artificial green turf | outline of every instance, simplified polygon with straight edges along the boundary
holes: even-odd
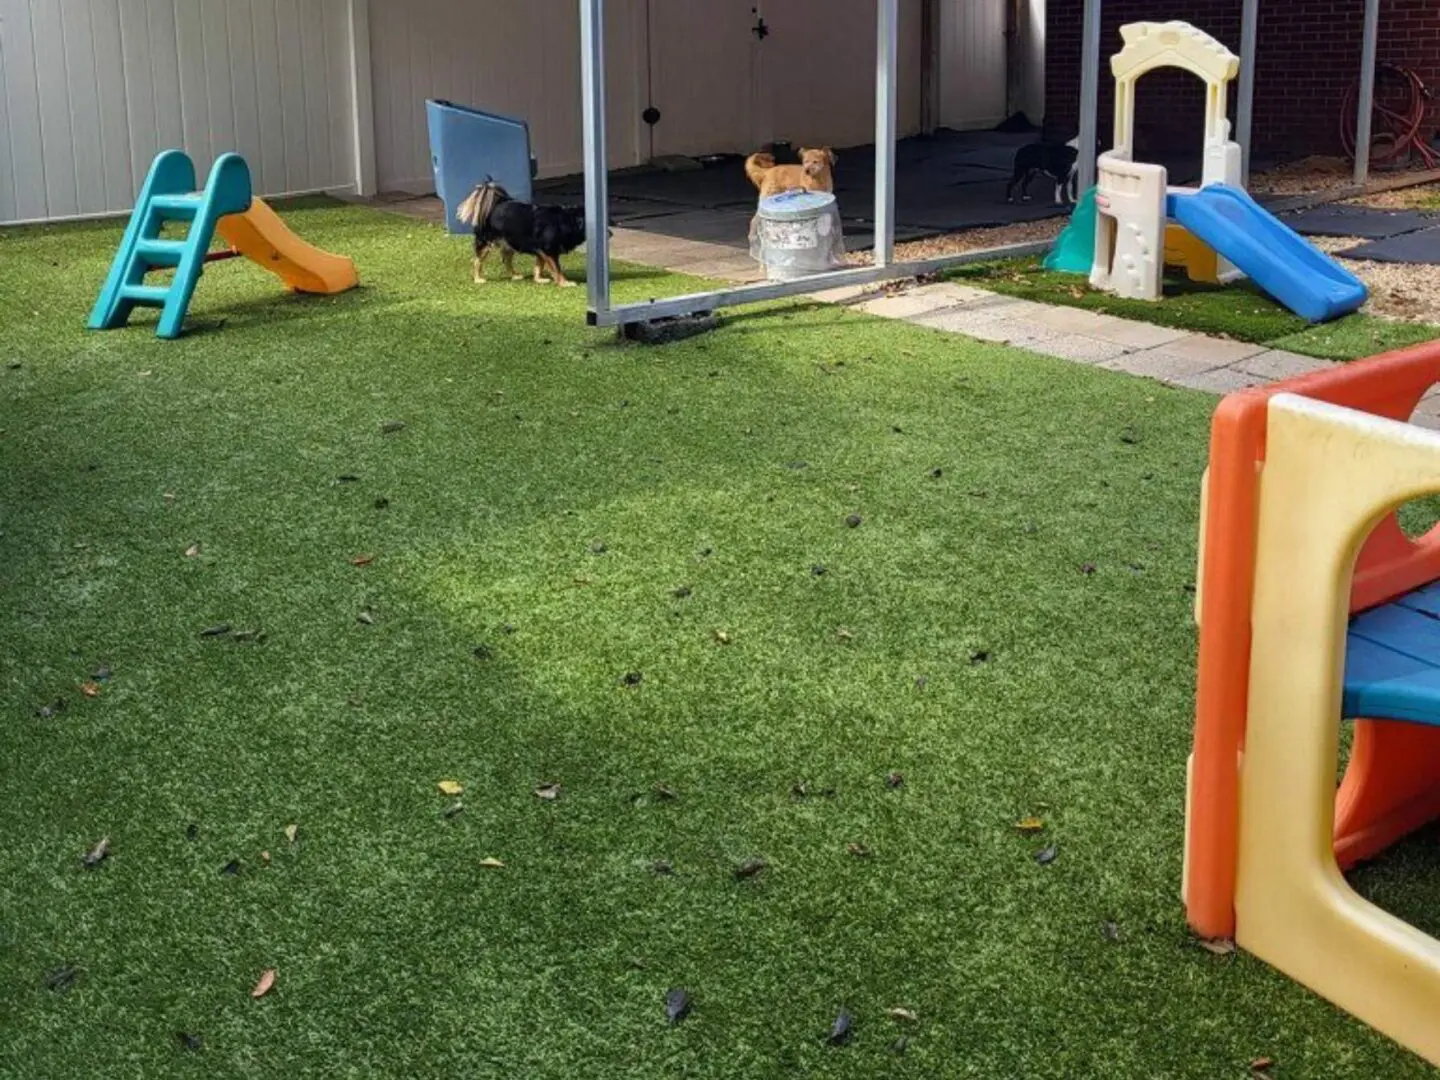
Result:
[[[1081,276],[1045,271],[1040,260],[1034,258],[964,266],[948,273],[953,279],[985,289],[1047,303],[1071,306],[1185,330],[1236,339],[1326,359],[1347,361],[1439,338],[1440,326],[1399,322],[1358,314],[1312,327],[1246,283],[1230,286],[1216,286],[1192,282],[1182,277],[1167,278],[1165,299],[1160,304],[1127,299],[1089,288]]]
[[[0,1074],[9,1077],[769,1077],[1243,1077],[1262,1054],[1282,1077],[1421,1077],[1423,1064],[1249,957],[1213,957],[1189,940],[1177,895],[1193,676],[1193,537],[1211,397],[829,307],[740,313],[711,335],[660,348],[624,347],[583,326],[581,294],[525,284],[469,285],[466,249],[427,225],[325,206],[289,214],[302,237],[359,259],[365,288],[337,299],[291,299],[254,266],[225,262],[205,276],[187,338],[159,343],[145,327],[93,335],[80,327],[120,230],[96,225],[0,234],[0,642],[5,749],[0,774]],[[1365,890],[1434,930],[1434,847],[1413,843],[1360,878]],[[694,284],[621,269],[616,292],[631,299]],[[689,1018],[667,1027],[662,999],[676,985],[694,996]],[[857,1018],[848,1046],[823,1042],[842,1005]],[[217,623],[265,633],[263,642],[199,636]],[[440,779],[462,781],[464,812],[448,819]],[[113,854],[90,871],[79,856],[103,835]],[[76,689],[103,664],[114,673],[92,700]],[[247,992],[268,967],[280,977],[262,1001]],[[769,866],[745,881],[732,868],[753,855]],[[920,1023],[904,1030],[884,1012],[912,1008]],[[78,968],[73,986],[50,989],[47,975]],[[1013,828],[1030,814],[1047,823],[1035,838]],[[545,781],[564,785],[553,803],[531,793]],[[69,707],[50,719],[35,710],[60,695]]]

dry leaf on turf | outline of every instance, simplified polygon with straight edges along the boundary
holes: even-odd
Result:
[[[362,554],[352,557],[350,560],[351,565],[357,567],[364,567],[369,565],[374,562],[375,556],[371,554]]]
[[[268,850],[260,852],[260,857],[264,865],[268,866],[271,862],[271,854]]]
[[[197,542],[186,548],[184,552],[185,557],[192,558],[196,557],[202,552],[201,544]]]
[[[859,858],[867,858],[871,856],[872,852],[866,845],[856,842],[851,842],[846,845],[846,850],[853,856]]]
[[[251,992],[251,997],[255,999],[263,997],[273,988],[277,975],[277,969],[265,969]]]
[[[905,1023],[914,1023],[918,1022],[918,1015],[913,1011],[903,1007],[892,1007],[886,1010],[887,1014],[892,1020]]]
[[[561,784],[552,782],[543,784],[537,787],[534,791],[534,795],[542,800],[553,801],[559,799],[562,793]]]
[[[284,833],[288,842],[292,844],[296,843],[298,836],[298,824],[292,824],[285,826]]]
[[[1227,939],[1208,939],[1199,941],[1200,947],[1213,955],[1222,956],[1233,954],[1236,949],[1234,942]]]
[[[488,857],[481,860],[479,864],[481,868],[492,869],[496,869],[505,868],[506,864],[502,860],[492,857]]]
[[[720,644],[725,645],[730,643],[730,636],[726,631],[720,630],[716,630],[713,632],[715,640]]]
[[[1058,847],[1053,844],[1048,846],[1035,855],[1035,860],[1041,865],[1049,865],[1055,861],[1058,857]]]
[[[1273,1059],[1267,1056],[1261,1056],[1251,1061],[1249,1067],[1252,1072],[1258,1073],[1267,1071],[1274,1067],[1275,1063]]]
[[[853,1025],[853,1018],[846,1008],[842,1007],[832,1024],[827,1040],[830,1045],[837,1046],[846,1042],[852,1033]]]
[[[454,780],[446,779],[438,782],[437,787],[440,792],[448,796],[456,796],[462,793],[464,789],[463,785],[459,782]]]
[[[1042,818],[1034,817],[1026,817],[1016,823],[1015,828],[1023,834],[1033,834],[1042,831],[1045,827],[1045,823]]]
[[[82,864],[87,869],[96,867],[108,857],[109,851],[109,838],[105,835],[82,858]]]
[[[86,681],[81,684],[80,688],[83,695],[90,698],[98,697],[100,693],[100,687],[96,682],[90,681]]]

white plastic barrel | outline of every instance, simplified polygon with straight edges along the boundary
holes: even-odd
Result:
[[[844,247],[840,216],[835,196],[829,193],[796,190],[762,199],[751,227],[750,255],[764,266],[768,280],[787,281],[839,268],[844,265]]]

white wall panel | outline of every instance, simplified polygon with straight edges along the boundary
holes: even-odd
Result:
[[[220,151],[244,153],[260,194],[353,187],[358,159],[350,32],[351,0],[0,0],[0,222],[78,216],[126,210],[157,151],[178,146],[191,153],[202,176]],[[841,144],[868,140],[873,127],[873,1],[858,0],[607,0],[608,122],[612,167],[648,161],[653,147],[640,113],[652,99],[664,112],[653,151],[693,153],[742,149],[770,137]],[[431,179],[424,101],[439,96],[528,120],[543,176],[581,169],[578,3],[568,0],[366,0],[376,179],[383,190],[429,190]],[[900,133],[918,124],[918,0],[902,0]],[[751,6],[760,6],[774,33],[753,49]]]
[[[260,194],[352,186],[352,94],[348,74],[349,29],[347,0],[0,0],[0,222],[77,216],[127,210],[156,152],[177,146],[192,154],[203,177],[218,153],[236,149],[248,158]]]
[[[404,4],[375,0],[370,9],[371,69],[373,82],[377,176],[381,190],[427,190],[432,186],[425,99],[439,98],[527,121],[542,176],[573,173],[582,169],[578,2],[570,0],[408,0]],[[648,156],[648,144],[642,152],[639,113],[644,109],[644,0],[608,0],[606,7],[609,151],[612,166],[636,165]]]
[[[942,8],[940,63],[940,122],[942,126],[958,129],[980,129],[992,127],[1006,118],[1007,77],[1006,24],[1006,0],[946,0]]]

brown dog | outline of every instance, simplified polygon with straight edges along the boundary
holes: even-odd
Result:
[[[833,168],[839,159],[829,147],[817,149],[800,149],[801,165],[777,165],[772,154],[765,152],[753,153],[745,162],[746,174],[759,191],[762,198],[797,189],[809,191],[833,192]]]

